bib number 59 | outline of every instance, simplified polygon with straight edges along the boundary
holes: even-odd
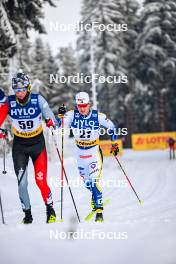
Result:
[[[18,121],[19,125],[20,128],[24,130],[27,129],[32,129],[34,125],[33,120],[28,120],[26,121]]]

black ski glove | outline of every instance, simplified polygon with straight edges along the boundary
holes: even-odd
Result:
[[[64,103],[63,106],[59,107],[58,112],[59,117],[60,117],[64,116],[67,111],[65,105],[64,107]]]
[[[110,153],[111,153],[115,156],[117,156],[119,152],[119,148],[117,143],[113,144],[112,144],[111,150]]]

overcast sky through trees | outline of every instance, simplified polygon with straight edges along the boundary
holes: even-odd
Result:
[[[67,24],[74,24],[78,23],[80,19],[81,1],[82,0],[72,0],[70,4],[70,0],[59,0],[57,4],[57,8],[50,7],[49,5],[46,5],[45,10],[45,17],[44,21],[43,21],[47,31],[48,35],[43,35],[44,40],[49,42],[51,46],[54,53],[57,53],[58,49],[58,47],[62,47],[66,46],[70,43],[74,44],[75,46],[76,36],[76,32],[71,31],[69,32],[61,32],[51,31],[50,28],[50,23]],[[34,40],[38,33],[31,32],[31,40]]]

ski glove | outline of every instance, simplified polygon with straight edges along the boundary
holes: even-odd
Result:
[[[66,108],[63,103],[63,106],[59,107],[58,112],[59,117],[60,117],[64,116],[67,111],[66,112]]]
[[[49,129],[51,127],[55,127],[55,124],[53,120],[51,119],[46,119],[46,121],[45,119],[46,125]]]
[[[6,139],[8,135],[8,133],[6,129],[1,129],[0,132],[1,130],[0,135],[0,139]]]
[[[119,148],[117,143],[113,144],[112,144],[111,150],[110,153],[111,153],[115,156],[117,156],[119,152]]]

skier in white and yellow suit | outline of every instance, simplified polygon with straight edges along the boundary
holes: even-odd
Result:
[[[96,210],[96,221],[103,221],[103,209],[102,192],[98,184],[99,179],[102,173],[102,168],[103,158],[99,143],[99,134],[100,126],[107,128],[111,136],[112,144],[112,148],[113,154],[117,155],[119,150],[118,145],[113,143],[117,138],[115,131],[115,127],[113,123],[107,118],[105,114],[100,113],[96,110],[91,109],[90,101],[88,93],[81,92],[76,95],[76,105],[75,109],[70,111],[66,112],[65,107],[59,107],[59,116],[64,115],[64,124],[72,129],[76,144],[77,148],[77,162],[80,175],[83,178],[86,188],[91,191],[92,195],[92,206],[93,210]],[[61,119],[58,118],[59,122],[61,126]]]

